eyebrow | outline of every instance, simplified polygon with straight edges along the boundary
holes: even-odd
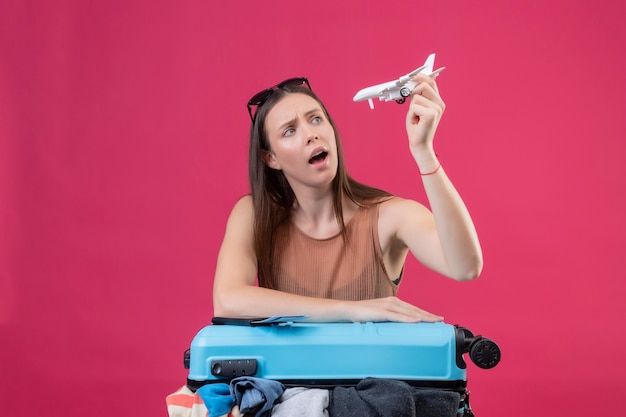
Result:
[[[286,126],[294,124],[294,122],[297,118],[298,117],[294,117],[294,118],[281,124],[277,129],[279,131],[281,131]],[[322,110],[319,108],[314,108],[304,113],[304,116],[308,116],[317,112],[321,112]]]

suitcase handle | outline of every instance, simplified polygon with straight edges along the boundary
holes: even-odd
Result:
[[[223,317],[213,317],[211,322],[215,325],[229,325],[252,326],[268,326],[278,324],[304,321],[310,317],[303,315],[293,315],[291,316],[282,316],[260,317],[245,317],[241,318]]]

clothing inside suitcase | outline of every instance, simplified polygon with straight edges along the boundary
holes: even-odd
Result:
[[[500,361],[499,347],[490,340],[473,334],[468,329],[443,323],[305,323],[290,321],[255,326],[253,320],[232,322],[221,320],[213,321],[231,324],[206,326],[195,336],[185,358],[185,366],[190,369],[187,382],[190,389],[195,390],[207,384],[228,383],[237,378],[246,377],[262,378],[279,382],[286,387],[326,388],[332,391],[334,413],[338,415],[356,415],[348,412],[375,406],[378,400],[384,406],[403,404],[401,398],[409,402],[399,407],[410,414],[394,414],[411,416],[411,410],[420,407],[420,415],[437,416],[456,415],[471,416],[466,377],[466,366],[463,356],[467,352],[476,365],[485,369],[493,367]],[[455,404],[455,414],[443,414],[446,404]],[[441,412],[436,415],[423,410]],[[394,396],[401,392],[405,393],[399,397]]]

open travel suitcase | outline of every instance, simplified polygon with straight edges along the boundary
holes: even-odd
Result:
[[[474,364],[485,369],[494,367],[500,361],[500,350],[494,342],[481,336],[475,336],[468,329],[440,322],[436,323],[312,323],[292,321],[288,318],[273,320],[236,320],[213,318],[213,324],[202,328],[193,339],[190,348],[185,354],[185,367],[189,369],[187,381],[189,388],[194,390],[208,383],[228,382],[236,377],[249,376],[279,381],[286,386],[322,387],[351,386],[368,377],[392,379],[406,382],[413,387],[453,390],[461,394],[460,415],[471,416],[467,387],[466,366],[463,355],[467,353]]]

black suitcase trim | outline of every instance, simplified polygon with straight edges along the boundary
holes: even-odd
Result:
[[[288,387],[324,388],[328,389],[340,386],[346,387],[355,386],[362,380],[360,379],[304,379],[300,380],[296,379],[291,379],[287,380],[279,380],[277,381]],[[464,394],[467,388],[467,381],[463,380],[442,381],[422,380],[407,380],[399,379],[397,380],[406,383],[412,387],[417,388],[422,388],[452,390]],[[231,379],[204,381],[199,381],[187,379],[187,386],[193,392],[204,385],[218,383],[224,383],[229,384]]]

